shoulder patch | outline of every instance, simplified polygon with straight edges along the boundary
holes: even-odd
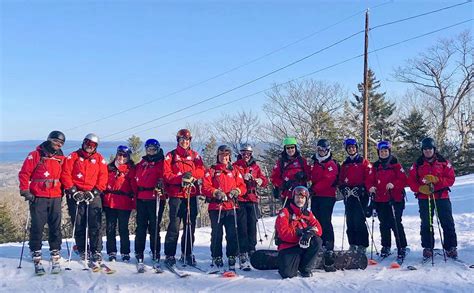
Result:
[[[285,217],[285,213],[283,212],[284,211],[280,212],[279,216],[281,217]]]
[[[33,157],[30,153],[30,155],[28,155],[27,159],[29,160],[33,159]]]

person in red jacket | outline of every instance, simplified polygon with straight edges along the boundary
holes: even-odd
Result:
[[[432,222],[435,209],[443,230],[444,248],[446,250],[447,256],[456,259],[458,255],[457,250],[457,239],[449,194],[450,188],[455,183],[455,172],[452,164],[436,151],[436,145],[433,139],[428,137],[422,140],[421,144],[422,154],[413,164],[409,171],[408,180],[408,185],[418,199],[419,208],[421,223],[420,232],[423,251],[423,257],[428,258],[433,255],[434,241],[433,223]]]
[[[270,179],[274,187],[273,192],[273,197],[282,199],[283,204],[287,198],[291,198],[292,194],[291,189],[297,186],[306,186],[311,172],[311,168],[307,163],[306,159],[302,157],[297,147],[297,140],[293,137],[288,137],[283,140],[284,149],[275,165],[274,165]]]
[[[336,161],[332,157],[329,140],[325,139],[320,139],[317,143],[317,152],[313,157],[314,164],[313,165],[311,175],[311,180],[312,184],[311,188],[313,196],[311,202],[311,210],[322,226],[323,230],[322,238],[325,249],[331,256],[334,249],[334,230],[331,222],[333,210],[336,200],[336,190],[339,167]]]
[[[135,165],[130,158],[131,152],[127,146],[121,145],[117,147],[116,157],[108,165],[108,181],[106,190],[104,191],[103,202],[103,208],[105,213],[106,223],[106,234],[107,238],[106,247],[107,253],[109,257],[109,261],[115,261],[117,256],[116,235],[117,221],[120,238],[120,251],[123,261],[130,261],[130,245],[128,224],[131,212],[135,207],[134,195],[131,187],[131,183],[135,176]]]
[[[308,208],[309,192],[307,188],[303,186],[296,186],[292,192],[292,199],[289,205],[281,210],[276,219],[275,227],[276,233],[275,240],[278,246],[278,270],[282,278],[292,278],[296,276],[299,270],[301,277],[312,277],[311,271],[314,265],[318,251],[321,249],[322,241],[321,239],[322,231],[321,225]]]
[[[160,229],[160,225],[166,201],[165,195],[163,191],[163,174],[164,154],[159,142],[155,139],[148,139],[145,143],[146,154],[138,164],[135,169],[135,179],[131,182],[136,195],[136,209],[137,207],[136,222],[135,254],[137,261],[137,266],[140,271],[143,266],[147,232],[148,231],[150,235],[150,246],[155,268],[159,267],[161,247]]]
[[[169,198],[168,202],[169,208],[169,223],[165,239],[165,252],[166,258],[165,262],[167,266],[175,266],[176,261],[175,257],[179,232],[180,223],[183,221],[185,228],[182,234],[181,241],[181,245],[182,259],[183,263],[194,265],[196,261],[192,252],[197,213],[197,198],[198,190],[197,181],[203,178],[205,170],[203,162],[201,158],[197,152],[191,149],[191,143],[192,137],[191,132],[187,129],[180,129],[176,135],[177,143],[177,148],[168,153],[165,158],[164,165],[164,179],[166,186],[166,191]],[[191,227],[189,232],[189,224]]]
[[[252,155],[253,151],[251,145],[247,143],[241,145],[238,159],[233,165],[243,176],[247,191],[246,193],[239,197],[238,222],[239,231],[240,253],[239,257],[241,269],[249,270],[250,266],[248,260],[248,256],[254,252],[257,242],[257,226],[258,216],[260,213],[258,205],[258,200],[257,187],[267,187],[268,181],[255,160]]]
[[[210,245],[212,260],[211,266],[220,270],[223,268],[222,251],[223,227],[225,227],[226,239],[227,246],[226,249],[226,254],[228,261],[229,270],[235,271],[236,256],[239,253],[238,248],[237,224],[236,213],[239,197],[246,193],[246,187],[242,176],[238,170],[231,165],[231,150],[229,146],[225,145],[218,146],[217,157],[217,163],[208,169],[205,174],[203,182],[203,193],[207,198],[209,202],[208,210],[211,223],[211,245]]]
[[[387,141],[380,141],[377,145],[377,149],[379,160],[373,163],[372,174],[370,175],[369,192],[372,202],[374,202],[380,224],[380,231],[382,248],[380,254],[381,257],[387,257],[391,252],[391,231],[393,231],[396,242],[398,258],[403,259],[405,258],[407,242],[405,232],[402,223],[402,216],[405,205],[405,197],[406,175],[403,168],[396,158],[391,152],[391,143]],[[370,207],[367,215],[371,215],[372,210]]]
[[[102,257],[101,253],[102,247],[101,227],[102,219],[102,204],[101,193],[106,189],[108,177],[107,163],[101,154],[96,151],[99,143],[99,139],[97,135],[90,133],[84,138],[81,148],[71,153],[66,159],[63,166],[61,177],[61,181],[64,187],[67,197],[68,211],[71,218],[72,225],[75,225],[75,238],[77,247],[82,259],[89,258],[89,252],[94,262],[102,262]],[[86,225],[88,225],[89,235],[85,235],[86,231]],[[86,247],[87,239],[89,239],[89,246]],[[88,255],[84,255],[87,247]]]
[[[59,179],[61,174],[64,157],[61,148],[65,141],[65,137],[63,133],[59,131],[52,131],[48,136],[46,141],[40,144],[34,151],[30,152],[25,160],[19,173],[20,190],[20,194],[24,199],[30,203],[30,210],[31,222],[29,238],[29,246],[33,260],[38,265],[41,261],[42,254],[41,252],[44,226],[47,222],[49,231],[48,237],[51,260],[56,263],[59,262],[62,238],[61,233],[61,214],[62,186]]]
[[[365,219],[369,199],[367,190],[372,167],[369,161],[360,156],[358,152],[358,145],[356,139],[352,138],[347,138],[344,142],[345,149],[348,154],[348,156],[341,166],[339,177],[339,189],[344,195],[345,211],[346,217],[348,241],[350,245],[350,250],[357,250],[364,254],[369,244],[368,232]]]

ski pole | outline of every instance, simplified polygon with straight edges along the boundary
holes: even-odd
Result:
[[[359,197],[357,195],[356,197],[357,199],[361,208],[361,210],[363,217],[364,218],[367,229],[370,234],[373,243],[374,239],[373,236],[373,231],[371,230],[366,217],[365,218],[365,214],[364,209]],[[374,246],[377,255],[379,254],[377,249],[375,244]]]
[[[344,250],[344,243],[345,233],[346,217],[346,208],[345,206],[344,211],[343,224],[342,235],[342,239],[341,250]]]
[[[373,261],[373,250],[374,244],[374,240],[372,237],[371,242],[371,244],[370,259],[371,260]],[[371,210],[372,214],[372,231],[374,231],[374,223],[375,221],[374,217],[374,213],[373,209]],[[370,194],[371,200],[372,201],[374,201],[375,197],[376,196],[372,193]],[[371,203],[372,205],[372,202]]]
[[[234,224],[236,236],[237,244],[237,254],[240,255],[240,248],[239,239],[238,230],[237,217],[236,208],[236,204],[233,200],[232,203],[234,215]],[[241,265],[241,260],[239,256],[239,265]]]
[[[389,191],[389,195],[390,201],[389,199],[389,204],[391,207],[393,217],[393,221],[395,233],[396,239],[397,248],[402,246],[401,245],[400,238],[399,234],[397,218],[396,219],[395,203],[393,199],[392,198],[392,193],[390,188]]]
[[[22,247],[20,257],[19,264],[17,268],[19,269],[23,268],[21,266],[24,250],[26,238],[28,228],[30,219],[30,212],[28,209],[27,220],[25,226],[24,232],[23,239]]]
[[[89,225],[88,221],[89,215],[88,216],[89,206],[89,202],[87,199],[86,204],[85,213],[86,217],[86,221],[85,240],[85,262],[83,271],[84,270],[89,270],[88,265],[88,233]]]
[[[190,230],[190,187],[186,186],[188,187],[185,187],[185,191],[187,199],[187,208],[186,221],[185,236],[184,255],[184,259],[183,266],[186,266],[186,259],[187,251],[188,237]],[[190,244],[191,252],[191,256],[192,254],[192,248]]]
[[[434,238],[432,217],[431,208],[431,198],[432,197],[428,196],[428,209],[429,223],[430,229],[429,227],[430,232],[431,246],[431,250],[432,266],[434,266]]]
[[[157,196],[156,202],[155,215],[155,227],[154,242],[153,257],[156,262],[157,259],[157,242],[159,230],[159,225],[158,221],[159,215],[160,210],[161,196]],[[158,259],[159,261],[159,258]]]
[[[272,236],[270,240],[269,246],[268,248],[269,250],[271,246],[275,236],[276,230],[275,228],[274,230]],[[288,197],[285,197],[285,198],[282,209],[285,207],[288,199]]]
[[[446,252],[444,246],[444,241],[441,230],[439,216],[436,202],[435,198],[434,193],[431,193],[432,197],[433,197],[434,209],[436,214],[437,222],[440,238],[440,239],[442,246],[443,254],[445,263],[446,262],[447,262]],[[430,188],[433,190],[434,189],[432,185],[433,184],[430,184]]]
[[[253,204],[254,213],[256,218],[256,223],[257,229],[259,236],[259,241],[262,245],[263,242],[263,239],[262,239],[260,230],[259,219],[257,214],[255,205],[257,204]]]
[[[266,240],[268,240],[268,236],[266,230],[267,232],[263,218],[263,217],[262,215],[262,220],[261,220],[264,232],[264,236]],[[261,213],[260,207],[259,209],[260,213]]]
[[[76,201],[76,210],[74,219],[73,224],[72,236],[74,240],[75,234],[76,225],[77,221],[77,218],[79,206],[80,201]],[[74,249],[71,249],[68,254],[68,266],[64,269],[67,270],[71,270],[70,265],[72,254],[72,250]]]
[[[218,225],[220,222],[222,208],[222,203],[219,204],[219,209],[217,223]]]

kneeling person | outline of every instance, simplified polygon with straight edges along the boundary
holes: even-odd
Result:
[[[322,229],[320,224],[311,211],[308,211],[308,202],[309,192],[307,188],[302,186],[294,187],[292,194],[293,201],[286,207],[281,210],[275,224],[276,234],[279,254],[278,252],[279,274],[284,278],[296,277],[298,270],[303,278],[312,276],[311,271],[314,265],[316,259],[317,253],[321,248],[322,242],[321,238],[322,233]]]

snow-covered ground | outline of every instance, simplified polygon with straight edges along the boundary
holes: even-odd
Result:
[[[34,276],[31,260],[27,256],[21,269],[17,269],[21,243],[12,243],[0,245],[0,292],[7,292],[121,292],[215,292],[224,290],[230,292],[395,292],[474,292],[474,269],[469,269],[452,261],[444,262],[442,257],[436,256],[434,267],[430,263],[420,267],[421,252],[417,203],[410,191],[403,220],[411,252],[401,269],[389,269],[391,259],[369,267],[365,270],[339,271],[334,273],[316,272],[312,278],[305,279],[297,278],[282,281],[276,271],[261,271],[239,272],[239,277],[227,279],[214,275],[208,275],[189,269],[191,277],[179,280],[174,274],[166,271],[162,274],[155,274],[149,270],[144,274],[136,274],[135,265],[118,262],[109,265],[118,271],[112,275],[83,271],[75,255],[71,264],[72,271],[64,271],[58,275]],[[458,238],[459,258],[471,264],[474,262],[474,174],[466,176],[458,177],[455,185],[452,189],[451,197]],[[195,252],[197,260],[202,268],[207,268],[210,263],[209,243],[210,239],[210,228],[197,229]],[[342,239],[343,207],[342,203],[337,203],[333,219],[336,237],[336,248],[340,248]],[[266,233],[270,239],[273,229],[274,218],[265,218]],[[378,222],[376,219],[375,240],[380,250],[380,235],[378,231]],[[406,269],[405,265],[417,265],[419,270],[411,271]],[[263,244],[259,244],[259,248],[268,248],[269,240],[264,240]],[[48,244],[44,242],[43,251],[45,255],[48,251]],[[438,230],[435,224],[435,236],[439,239]],[[67,258],[64,244],[63,257]],[[438,239],[436,246],[441,247]],[[345,242],[344,247],[349,247]]]

